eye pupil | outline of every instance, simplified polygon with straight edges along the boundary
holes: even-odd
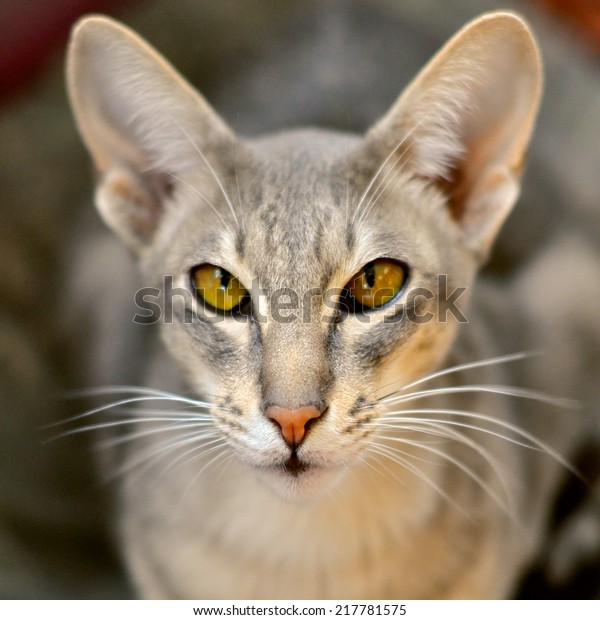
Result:
[[[375,286],[376,278],[375,271],[375,267],[373,262],[369,262],[364,268],[364,272],[366,281],[369,287],[372,288]]]
[[[231,280],[231,274],[227,270],[220,268],[219,269],[220,286],[224,289],[227,289]]]

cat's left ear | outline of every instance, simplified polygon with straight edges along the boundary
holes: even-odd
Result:
[[[515,14],[502,12],[484,15],[469,24],[450,40],[421,72],[384,117],[367,133],[367,143],[383,158],[393,152],[413,174],[437,184],[447,194],[450,213],[463,231],[466,244],[483,260],[487,254],[499,229],[517,199],[526,148],[530,138],[541,95],[542,81],[541,62],[535,41],[525,22]]]

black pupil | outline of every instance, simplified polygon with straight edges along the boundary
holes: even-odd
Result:
[[[365,278],[369,287],[373,289],[375,282],[375,271],[374,262],[369,262],[371,263],[366,264],[364,268]]]
[[[228,271],[223,269],[219,269],[220,286],[224,289],[227,289],[231,279],[231,275]]]

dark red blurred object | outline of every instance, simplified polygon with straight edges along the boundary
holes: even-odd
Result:
[[[548,9],[563,23],[571,28],[579,38],[596,52],[600,54],[600,0],[538,0],[539,3]]]
[[[48,58],[65,47],[71,25],[80,16],[86,13],[117,10],[130,4],[135,0],[1,0],[0,5],[0,97],[4,100],[22,91],[27,84],[45,67]]]

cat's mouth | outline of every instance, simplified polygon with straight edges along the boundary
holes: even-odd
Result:
[[[304,462],[299,458],[295,452],[294,452],[286,462],[284,463],[283,468],[285,472],[295,477],[306,471],[311,468],[308,464]]]
[[[262,472],[261,477],[268,487],[286,500],[297,501],[303,501],[318,498],[334,484],[338,479],[337,473],[345,469],[330,468],[319,462],[315,462],[310,459],[305,459],[293,451],[285,460],[272,465],[259,467],[257,471]]]
[[[268,466],[263,466],[259,468],[265,471],[275,472],[286,477],[298,478],[303,474],[316,471],[319,467],[300,458],[294,451],[290,457],[286,460],[277,464]]]

